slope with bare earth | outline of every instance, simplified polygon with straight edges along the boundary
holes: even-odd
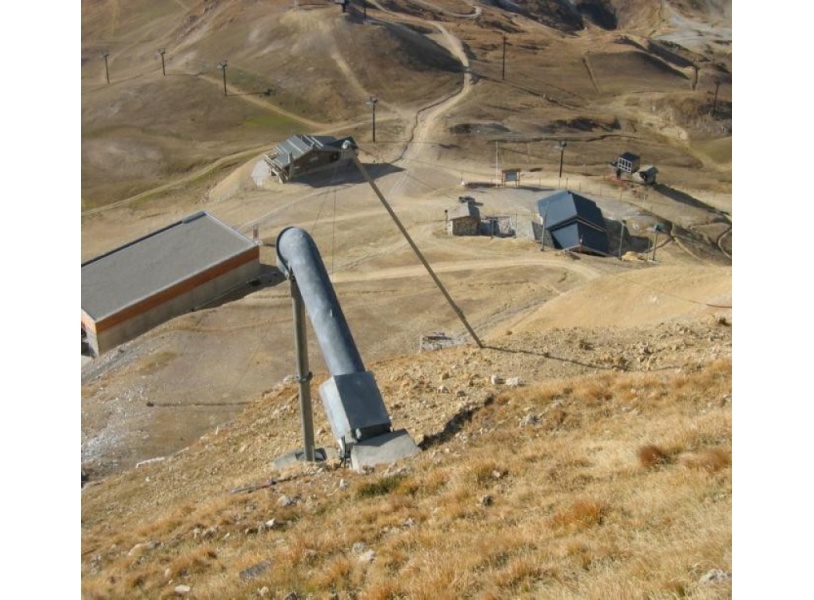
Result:
[[[83,42],[83,197],[86,207],[102,206],[153,186],[156,179],[182,175],[197,166],[233,152],[266,143],[269,147],[294,132],[350,127],[369,110],[365,104],[370,95],[380,95],[386,117],[388,103],[396,99],[407,108],[431,94],[446,94],[460,84],[460,65],[439,46],[415,32],[389,27],[388,23],[362,23],[327,3],[310,10],[293,10],[285,3],[191,2],[185,10],[161,11],[155,2],[118,10],[118,2],[99,2],[90,7]],[[101,53],[106,51],[111,81],[107,86]],[[166,77],[162,73],[158,47],[165,49]],[[224,58],[227,98],[222,86]],[[378,60],[368,60],[374,47]]]
[[[234,303],[177,319],[121,348],[127,357],[100,363],[87,378],[82,392],[88,407],[83,427],[83,459],[88,469],[101,475],[178,447],[239,410],[247,398],[290,372],[290,350],[273,351],[287,335],[278,325],[287,321],[286,293],[277,286],[279,279],[268,279],[273,286]],[[346,310],[363,325],[364,354],[374,360],[396,355],[415,345],[417,337],[426,331],[461,327],[408,250],[368,191],[346,186],[319,188],[303,197],[302,185],[264,191],[252,190],[247,165],[203,193],[205,207],[246,232],[250,225],[263,227],[267,244],[273,243],[273,232],[293,223],[309,224],[322,248],[327,248],[334,281],[347,287]],[[464,104],[478,105],[479,89],[468,74],[458,92],[438,101],[430,101],[416,116],[396,165],[404,167],[378,181],[398,210],[409,209],[408,224],[464,309],[477,328],[486,333],[519,319],[529,321],[534,307],[602,274],[636,267],[632,265],[613,265],[601,260],[574,261],[566,257],[544,258],[531,243],[520,241],[451,240],[439,237],[442,197],[453,203],[455,191],[426,193],[426,188],[448,185],[452,170],[429,159],[439,125]],[[676,227],[670,237],[675,246],[662,251],[661,260],[715,264],[717,238],[728,231],[726,222],[711,230],[720,217],[699,202],[697,207],[674,205],[671,199],[683,194],[666,186],[663,194],[638,201],[648,212],[688,229],[689,235]],[[89,234],[82,254],[89,256],[112,244],[116,236],[134,235],[200,204],[177,203],[172,210],[157,188],[153,199],[135,211],[123,210],[86,219],[83,233]],[[565,315],[578,315],[567,322],[575,325],[604,312],[588,302],[583,312],[572,310],[579,303],[570,298],[560,302],[565,310],[550,310],[549,328]],[[469,60],[447,25],[433,24],[426,30],[439,32],[435,42],[468,69]],[[328,33],[340,21],[319,11],[286,13],[289,22],[311,25]],[[519,213],[519,204],[486,193],[492,209]],[[630,235],[645,239],[635,226],[646,228],[656,221],[646,215],[629,219]],[[200,375],[206,348],[213,348],[212,358],[219,366]],[[616,278],[606,287],[612,296],[616,285],[632,286]],[[173,417],[179,410],[188,411],[180,426]],[[128,373],[142,374],[138,385],[131,384]],[[268,265],[275,263],[272,251],[266,251],[264,261]],[[510,302],[498,291],[512,288]],[[394,24],[389,31],[404,30],[404,24]],[[157,362],[148,357],[157,353],[164,358]],[[525,207],[524,218],[534,217]],[[157,406],[171,410],[146,410]],[[604,210],[612,207],[603,199]]]
[[[365,139],[370,127],[368,96],[379,97],[380,138],[376,151],[382,156],[396,156],[409,141],[415,110],[432,97],[442,99],[461,87],[461,65],[430,21],[407,17],[396,3],[385,12],[372,5],[365,22],[355,9],[343,15],[334,4],[298,9],[285,3],[193,2],[160,9],[147,1],[138,10],[109,1],[89,5],[83,35],[83,193],[87,206],[101,205],[149,187],[158,178],[172,177],[232,152],[280,140],[296,129],[337,130]],[[639,151],[647,161],[664,167],[665,176],[683,186],[727,192],[723,179],[695,146],[726,134],[732,50],[720,45],[690,50],[674,44],[667,53],[650,44],[661,35],[697,29],[702,10],[693,19],[674,9],[660,21],[634,20],[639,7],[627,3],[614,9],[624,16],[618,31],[592,27],[568,37],[521,14],[483,7],[483,19],[447,16],[443,26],[462,42],[478,84],[470,98],[448,112],[423,143],[449,161],[489,161],[494,141],[503,141],[507,160],[529,168],[554,163],[558,157],[546,138],[569,140],[568,170],[594,176],[607,173],[606,163],[623,150]],[[507,18],[513,29],[505,47],[488,22]],[[562,126],[556,123],[613,123],[613,131]],[[228,58],[227,76],[231,99],[222,97],[220,62]],[[720,113],[701,121],[696,117],[709,111],[717,81]],[[108,51],[112,84],[105,85],[101,51]],[[161,75],[158,47],[166,48],[167,77]],[[669,56],[690,56],[698,69],[687,68]],[[692,101],[671,102],[675,95],[692,91]],[[653,90],[657,80],[657,89],[642,103],[642,90]],[[500,123],[503,129],[491,130],[488,123]]]
[[[416,458],[360,475],[334,462],[276,470],[270,462],[301,444],[296,386],[282,383],[253,400],[242,414],[163,460],[89,484],[83,490],[82,594],[89,598],[161,597],[185,589],[202,598],[303,595],[348,598],[388,593],[402,597],[441,597],[453,580],[457,594],[491,594],[523,597],[604,598],[613,590],[623,596],[671,594],[678,589],[691,598],[723,598],[731,595],[731,329],[727,320],[675,321],[643,327],[587,327],[517,332],[489,342],[485,349],[455,348],[372,363],[395,427],[406,427],[424,451]],[[332,449],[331,431],[322,411],[315,412],[316,444]],[[523,382],[518,389],[499,383],[515,376]],[[723,577],[703,583],[717,569]]]
[[[726,164],[726,118],[700,118],[709,88],[688,89],[683,66],[664,62],[587,18],[588,28],[571,37],[520,14],[483,6],[474,20],[447,1],[436,14],[427,6],[369,5],[367,24],[355,12],[276,6],[272,25],[264,3],[178,3],[183,19],[154,28],[176,42],[187,66],[229,56],[230,97],[218,96],[219,72],[190,77],[226,103],[179,100],[177,120],[165,119],[166,139],[138,116],[148,105],[126,94],[127,82],[156,79],[154,57],[121,23],[151,28],[147,13],[108,2],[82,47],[122,36],[116,63],[134,67],[126,82],[87,84],[82,106],[90,132],[95,112],[122,99],[122,111],[82,143],[100,161],[105,142],[127,156],[129,140],[138,140],[142,158],[121,171],[119,202],[83,215],[83,258],[96,255],[203,207],[245,234],[259,226],[264,284],[172,320],[82,367],[82,400],[83,527],[83,595],[89,598],[164,597],[443,597],[452,589],[466,596],[593,598],[646,596],[716,598],[731,596],[731,196],[731,167]],[[417,458],[363,475],[333,463],[276,471],[270,462],[301,445],[296,389],[286,378],[295,367],[289,286],[274,268],[276,234],[294,224],[314,236],[367,367],[375,374],[395,427],[406,427],[424,450]],[[261,151],[240,111],[296,109],[284,100],[301,96],[299,119],[314,119],[362,141],[362,157],[387,199],[483,341],[477,349],[365,181],[352,171],[334,171],[314,180],[257,188],[249,175]],[[461,192],[474,196],[484,212],[535,220],[535,200],[559,187],[555,139],[568,139],[564,184],[596,200],[607,219],[613,248],[628,252],[622,260],[556,252],[520,238],[454,238],[444,234],[444,210],[455,206]],[[657,188],[620,187],[603,179],[607,161],[623,150],[639,151],[665,174]],[[598,2],[636,36],[676,33],[650,12],[635,19],[634,3]],[[495,169],[510,162],[523,167],[547,167],[517,189],[493,187]],[[418,354],[419,336],[439,330],[461,339],[463,346]],[[380,138],[368,144],[368,112],[363,91],[380,96]],[[309,327],[308,342],[315,387],[329,375]],[[284,73],[268,96],[239,94],[265,86],[263,61]],[[280,41],[263,36],[267,25],[310,61],[283,62]],[[314,411],[318,445],[335,447],[320,407]],[[501,31],[511,32],[507,78],[500,77]],[[219,127],[177,125],[204,113]],[[168,167],[160,151],[178,149],[178,167]],[[711,49],[705,59],[726,65],[727,55]],[[236,494],[229,491],[254,483],[268,486]],[[140,48],[145,62],[137,64],[128,52]],[[660,88],[640,87],[655,73]],[[656,222],[669,231],[654,236]],[[190,138],[187,149],[172,140]]]

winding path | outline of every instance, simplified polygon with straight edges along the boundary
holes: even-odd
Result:
[[[541,256],[532,255],[521,257],[513,257],[487,260],[475,259],[438,262],[433,262],[433,270],[437,273],[447,273],[461,271],[480,271],[520,266],[548,266],[573,272],[588,280],[593,280],[600,276],[595,269],[571,261],[567,261]],[[333,274],[332,279],[333,283],[341,283],[367,281],[372,280],[376,281],[412,277],[426,277],[427,273],[423,265],[417,264],[405,266],[378,269],[370,272],[346,271],[340,271]]]
[[[416,113],[412,131],[404,149],[394,162],[408,161],[416,156],[422,149],[420,143],[426,141],[436,121],[469,93],[473,85],[473,79],[471,74],[469,61],[460,39],[451,34],[442,24],[414,17],[406,17],[402,15],[398,15],[400,19],[419,23],[437,30],[441,35],[442,43],[451,54],[461,63],[464,73],[464,81],[460,90],[451,95],[426,105]],[[385,13],[394,14],[375,0],[369,0],[372,4]],[[399,23],[395,23],[396,26],[405,27]]]

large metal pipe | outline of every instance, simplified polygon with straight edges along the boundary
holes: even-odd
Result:
[[[290,227],[279,233],[276,244],[278,267],[291,282],[295,305],[296,337],[303,423],[307,460],[313,460],[308,455],[308,449],[313,443],[310,414],[310,392],[304,389],[308,386],[307,362],[302,307],[303,303],[309,315],[325,361],[332,376],[320,386],[320,394],[334,437],[338,441],[343,461],[349,458],[354,470],[361,471],[364,467],[390,462],[416,454],[420,451],[406,430],[393,431],[391,422],[373,374],[366,371],[315,243],[308,233],[298,228]]]
[[[278,236],[276,243],[278,266],[289,279],[294,275],[328,369],[333,376],[364,372],[366,370],[351,333],[322,260],[315,243],[309,234],[303,230],[295,227],[290,227],[283,230]]]

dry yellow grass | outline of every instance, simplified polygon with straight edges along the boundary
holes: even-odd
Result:
[[[437,365],[413,356],[391,366],[382,386],[398,425],[421,434],[423,453],[408,462],[361,475],[331,464],[290,468],[271,487],[234,495],[230,489],[271,477],[271,459],[292,449],[299,428],[295,392],[289,387],[265,393],[235,420],[161,461],[94,481],[82,493],[82,593],[84,598],[306,598],[718,598],[731,596],[731,583],[700,584],[709,569],[732,569],[731,361],[707,358],[728,352],[725,335],[692,357],[678,362],[675,335],[661,326],[667,316],[709,314],[711,297],[718,312],[732,302],[719,272],[704,263],[705,280],[692,287],[687,269],[624,269],[617,281],[569,294],[571,273],[608,268],[586,258],[546,286],[560,290],[559,302],[529,287],[527,308],[510,321],[512,353],[493,349],[439,352]],[[392,25],[418,13],[436,20],[420,3],[388,2],[398,16],[370,6],[376,25],[342,17],[335,4],[320,10],[293,10],[290,2],[229,2],[199,4],[150,2],[112,11],[83,10],[83,162],[83,208],[110,206],[149,187],[152,197],[82,220],[82,251],[85,259],[130,240],[204,201],[238,225],[271,213],[270,197],[302,207],[285,212],[284,222],[317,222],[293,191],[235,190],[236,177],[212,187],[216,177],[305,126],[277,112],[290,109],[325,122],[326,130],[369,140],[367,96],[380,97],[382,142],[366,145],[380,163],[392,160],[426,135],[428,155],[407,165],[416,185],[427,185],[430,161],[453,171],[481,168],[493,155],[482,135],[457,133],[456,125],[505,122],[510,140],[501,144],[505,159],[553,171],[560,156],[549,142],[531,151],[525,139],[572,137],[565,165],[570,176],[602,177],[609,159],[622,150],[619,136],[601,134],[611,122],[653,162],[664,166],[664,182],[710,192],[731,190],[731,169],[704,166],[653,117],[651,96],[632,106],[622,88],[635,93],[658,74],[637,68],[615,31],[564,36],[486,6],[478,19],[437,18],[466,48],[479,83],[435,121],[418,128],[417,111],[460,89],[465,69],[447,51],[416,36],[418,31],[437,32],[432,22]],[[234,349],[266,346],[248,335],[283,321],[265,312],[280,298],[269,296],[257,314],[237,305],[240,318],[213,310],[165,327],[168,334],[209,334],[195,348],[217,347],[217,366],[230,375],[228,393],[244,398],[232,374],[275,357],[291,365],[283,350],[259,350],[243,363]],[[431,313],[436,304],[418,289],[383,293],[365,280],[346,307],[364,323],[362,342],[386,339],[407,348],[369,309],[375,294],[387,310],[401,302]],[[398,266],[396,247],[367,216],[336,243],[348,260],[387,256]],[[202,370],[217,370],[196,354],[190,361],[195,375],[172,376],[166,367],[190,358],[176,345],[140,363],[136,375],[161,381],[156,396],[169,398],[168,382],[196,383]],[[469,298],[479,330],[497,327],[509,305],[473,274],[459,281],[455,297]],[[550,327],[638,327],[645,322],[654,327],[610,348],[591,332],[531,337]],[[535,373],[546,383],[484,390],[488,373]],[[479,258],[495,252],[473,240],[457,242],[454,252],[441,238],[427,233],[439,256],[454,260],[464,248]],[[664,198],[648,208],[683,220],[692,206]],[[98,52],[113,42],[113,85],[103,85]],[[503,31],[511,32],[509,77],[497,82]],[[171,78],[159,76],[155,54],[159,41],[169,47]],[[224,99],[214,63],[229,56],[230,96]],[[602,92],[586,73],[584,58],[596,49],[596,77],[615,88]],[[619,14],[648,22],[645,0],[635,0]],[[683,77],[664,77],[665,94],[687,93]],[[566,365],[592,373],[567,380],[551,374]],[[408,320],[410,345],[428,322],[416,316]],[[320,445],[333,444],[321,414],[315,422]],[[676,278],[696,292],[681,298],[668,292]],[[83,397],[112,405],[96,385],[82,390]],[[333,46],[322,52],[292,50],[308,40]],[[641,449],[649,447],[670,460],[642,461]],[[444,0],[438,8],[468,13],[464,2]],[[514,291],[533,275],[511,272]],[[252,94],[274,83],[274,97],[253,98]],[[636,349],[642,339],[654,341],[651,356]],[[263,364],[262,385],[280,380]],[[464,397],[435,391],[442,380]],[[691,143],[713,156],[703,136]],[[141,11],[148,6],[162,11],[152,19]],[[156,97],[173,110],[156,113]],[[689,329],[682,338],[703,344]],[[271,52],[278,43],[292,52]]]
[[[701,585],[700,578],[712,568],[731,571],[732,540],[731,405],[708,400],[731,394],[731,361],[722,360],[692,371],[585,376],[505,391],[495,402],[484,403],[450,440],[431,447],[411,461],[362,475],[332,465],[294,467],[278,485],[246,494],[228,494],[229,480],[194,482],[194,475],[212,467],[203,441],[169,461],[154,466],[149,478],[164,479],[171,473],[188,473],[186,488],[171,490],[166,504],[128,486],[145,475],[133,471],[93,485],[83,491],[82,589],[85,598],[173,597],[175,586],[190,585],[189,598],[282,598],[293,591],[301,598],[577,598],[723,598],[731,596],[731,581]],[[268,412],[277,399],[270,395],[212,443],[223,449],[242,445],[257,413]],[[232,461],[233,477],[243,470],[238,453]],[[530,412],[541,417],[519,425]],[[283,495],[294,503],[281,506]]]

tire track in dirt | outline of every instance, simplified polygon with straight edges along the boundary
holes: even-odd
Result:
[[[225,156],[183,177],[163,185],[155,187],[140,193],[118,201],[95,208],[82,211],[81,216],[88,216],[105,212],[126,205],[130,203],[174,188],[194,180],[205,175],[223,165],[234,160],[245,158],[268,150],[268,146],[264,146],[239,152],[231,155]]]
[[[415,113],[411,130],[408,139],[400,153],[391,163],[395,164],[411,161],[416,155],[426,150],[425,143],[430,132],[440,117],[468,94],[474,84],[468,58],[463,48],[461,40],[449,32],[442,24],[421,18],[397,15],[403,21],[412,21],[437,30],[441,35],[441,44],[461,63],[464,74],[463,85],[457,92],[428,104]],[[398,195],[409,180],[406,171],[399,176],[389,190],[389,195]],[[373,5],[387,14],[394,14],[375,0],[370,0]],[[389,22],[393,26],[407,28],[400,22]]]
[[[255,95],[235,87],[227,83],[227,91],[231,90],[231,96],[252,104],[261,108],[301,123],[315,129],[318,129],[332,126],[332,124],[324,123],[311,120],[276,106],[259,98],[259,93]],[[200,75],[199,77],[204,80],[219,86],[223,86],[222,79],[206,75]]]
[[[430,103],[416,112],[411,132],[403,150],[393,162],[396,163],[402,160],[407,160],[420,150],[414,144],[425,140],[429,131],[441,114],[459,102],[470,90],[473,84],[469,61],[460,39],[450,33],[442,24],[428,20],[394,13],[380,4],[377,0],[369,0],[372,5],[386,14],[396,16],[402,21],[411,21],[435,29],[441,34],[442,44],[461,64],[464,72],[464,80],[462,88],[453,94]],[[399,22],[387,22],[393,26],[408,29],[405,25]]]
[[[588,55],[587,53],[582,57],[582,61],[588,73],[589,77],[596,92],[600,94],[600,90],[598,85],[594,74],[589,62]]]
[[[447,273],[459,271],[479,271],[520,266],[549,266],[574,272],[587,280],[593,280],[601,275],[593,268],[571,262],[566,262],[555,259],[543,257],[532,257],[518,258],[512,258],[483,260],[478,259],[438,262],[433,263],[433,270],[437,273]],[[341,271],[334,273],[333,280],[336,283],[375,281],[413,277],[426,277],[426,269],[420,264],[379,269],[374,272]]]

